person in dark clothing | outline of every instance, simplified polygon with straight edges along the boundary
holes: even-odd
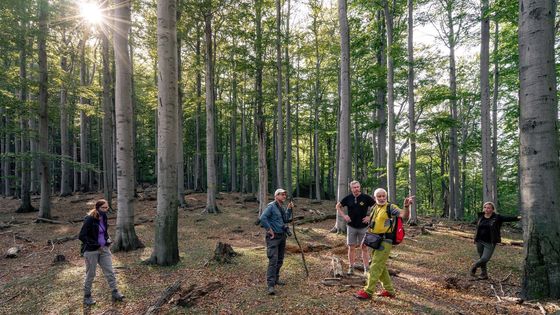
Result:
[[[493,254],[496,244],[501,242],[501,227],[504,222],[509,222],[518,221],[522,218],[519,216],[513,217],[500,215],[495,212],[495,205],[491,202],[486,202],[483,206],[483,211],[478,214],[477,226],[474,239],[476,245],[479,258],[470,268],[470,275],[476,277],[477,270],[480,266],[481,270],[480,279],[488,279],[487,264]]]
[[[113,301],[122,301],[124,297],[118,290],[116,278],[112,265],[112,255],[109,248],[111,240],[108,234],[108,222],[106,213],[109,208],[108,203],[102,199],[96,202],[95,208],[88,212],[79,234],[79,238],[82,243],[82,250],[86,265],[86,271],[84,287],[84,305],[88,306],[96,303],[91,294],[92,285],[96,272],[97,263],[99,264],[112,291],[112,297]]]
[[[367,230],[369,221],[368,214],[368,209],[375,205],[374,199],[369,195],[361,193],[361,184],[357,181],[351,181],[350,186],[351,194],[345,197],[336,204],[336,208],[340,216],[343,217],[347,224],[347,240],[349,267],[347,273],[349,275],[353,274],[353,270],[355,262],[355,251],[361,244],[361,255],[364,268],[364,272],[366,275],[369,264],[369,254],[366,246],[361,243]],[[347,215],[342,211],[345,206],[347,209]]]
[[[291,222],[292,218],[292,214],[293,202],[288,203],[286,210],[283,205],[286,200],[287,195],[284,189],[278,188],[274,194],[274,201],[268,204],[260,217],[261,226],[265,229],[265,238],[267,250],[268,264],[266,277],[267,283],[267,293],[274,296],[275,292],[274,286],[279,285],[285,285],[285,283],[279,279],[280,270],[283,264],[284,257],[285,253],[286,241],[289,231],[287,223]]]

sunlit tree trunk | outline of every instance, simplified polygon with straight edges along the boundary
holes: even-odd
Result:
[[[205,56],[206,72],[205,78],[206,98],[206,144],[207,190],[207,199],[206,212],[211,213],[219,213],[216,201],[216,196],[218,192],[217,172],[216,161],[216,127],[215,123],[216,117],[215,110],[215,95],[214,78],[213,47],[212,21],[213,17],[211,2],[207,1],[205,5],[207,6],[204,17],[205,23],[205,38],[206,52]]]
[[[520,116],[519,120],[520,140],[520,177],[521,211],[523,216],[524,262],[521,294],[525,299],[560,298],[560,243],[557,238],[560,233],[560,171],[558,129],[558,110],[557,85],[555,62],[555,16],[558,3],[554,0],[519,0],[519,7]]]
[[[71,174],[69,161],[71,158],[70,154],[69,135],[69,118],[67,101],[68,91],[66,80],[69,79],[71,68],[68,64],[67,52],[68,46],[68,40],[65,33],[63,39],[65,49],[61,54],[60,64],[64,76],[61,84],[60,95],[60,130],[61,154],[62,158],[61,165],[61,177],[60,196],[63,197],[68,196],[72,194],[72,189],[70,184]]]
[[[493,75],[494,79],[493,86],[494,84],[493,91],[492,116],[492,169],[493,171],[492,190],[494,193],[494,201],[497,202],[498,200],[497,180],[498,178],[498,165],[497,161],[498,151],[498,145],[497,141],[498,135],[498,118],[499,78],[499,59],[498,55],[499,27],[498,19],[496,17],[495,26],[494,55],[494,64]]]
[[[50,187],[49,174],[48,147],[48,84],[47,61],[46,41],[48,34],[48,0],[39,0],[38,4],[39,10],[38,56],[39,74],[39,139],[40,165],[39,171],[40,177],[41,197],[40,201],[39,218],[51,218]]]
[[[481,35],[480,68],[481,113],[481,128],[482,150],[482,176],[483,202],[487,201],[496,202],[495,193],[493,190],[495,178],[493,176],[491,140],[492,129],[490,117],[490,94],[489,71],[489,55],[490,29],[488,12],[489,0],[481,0]]]
[[[386,169],[387,153],[386,147],[387,141],[387,122],[386,87],[385,89],[386,84],[379,84],[376,91],[377,119],[376,119],[379,123],[379,127],[377,131],[377,153],[376,168]],[[384,35],[385,31],[383,13],[380,9],[377,14],[377,23],[380,25],[378,30],[382,37],[379,43],[376,54],[376,62],[379,67],[383,68],[383,73],[385,73],[387,65],[386,54],[386,41]],[[379,187],[387,188],[387,175],[385,171],[379,171],[377,177]]]
[[[396,201],[396,165],[395,142],[396,133],[395,126],[394,101],[394,71],[392,46],[393,44],[393,8],[390,8],[387,0],[383,0],[387,40],[387,105],[388,139],[387,170],[387,184],[388,200]]]
[[[131,85],[131,66],[128,48],[128,38],[130,23],[130,3],[126,0],[115,0],[115,29],[113,38],[114,44],[114,51],[116,63],[115,68],[115,105],[116,127],[116,152],[117,184],[117,205],[118,209],[115,241],[112,246],[113,250],[117,251],[121,250],[126,251],[142,248],[143,244],[137,237],[134,226],[134,176],[132,122],[133,117],[132,108]]]
[[[90,187],[88,187],[89,183],[89,179],[88,177],[89,171],[85,168],[84,164],[89,162],[88,158],[89,156],[89,141],[88,132],[89,118],[85,109],[83,107],[80,111],[80,148],[79,152],[81,165],[80,170],[80,189],[83,193],[89,191]],[[89,32],[86,27],[83,33],[83,37],[80,44],[80,86],[83,88],[88,85],[88,79],[85,52],[86,43],[89,37]],[[80,106],[85,107],[89,103],[89,99],[84,96],[80,96]]]
[[[409,196],[416,196],[417,192],[416,169],[416,134],[415,111],[414,86],[414,58],[413,35],[414,30],[413,7],[413,0],[408,0],[408,37],[407,41],[408,61],[408,111],[409,133],[410,152],[409,161]],[[417,225],[417,220],[416,203],[414,203],[410,206],[410,210],[408,223],[412,225]]]
[[[350,130],[350,48],[349,44],[350,40],[347,13],[347,7],[346,0],[338,0],[338,13],[340,32],[340,44],[341,50],[340,65],[340,110],[339,133],[340,137],[339,152],[339,164],[337,180],[337,194],[336,199],[339,201],[348,194],[348,184],[350,179],[351,165]],[[338,232],[346,232],[346,223],[341,216],[337,213],[336,228]]]
[[[109,49],[109,39],[107,34],[103,34],[102,43],[103,81],[103,117],[102,130],[103,146],[102,150],[103,170],[103,182],[104,198],[112,208],[113,178],[113,148],[114,146],[112,141],[113,131],[113,123],[111,89],[111,81]]]

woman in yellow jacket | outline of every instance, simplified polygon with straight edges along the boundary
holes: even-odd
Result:
[[[383,188],[379,188],[374,191],[374,197],[376,204],[372,210],[371,216],[374,223],[372,232],[379,235],[384,238],[382,244],[379,248],[372,251],[372,261],[370,266],[366,284],[364,288],[353,295],[360,299],[368,299],[372,296],[378,281],[382,282],[383,290],[377,293],[378,296],[388,297],[392,298],[395,297],[395,291],[387,267],[386,263],[392,248],[392,240],[384,237],[386,233],[390,232],[391,225],[391,221],[387,213],[387,193]],[[404,199],[404,210],[400,209],[391,203],[391,217],[401,216],[403,219],[408,217],[409,213],[409,207],[413,201],[413,195]]]

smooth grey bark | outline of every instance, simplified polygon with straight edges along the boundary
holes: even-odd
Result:
[[[321,200],[321,188],[319,156],[319,109],[321,102],[321,86],[320,82],[321,70],[321,61],[319,51],[319,23],[317,13],[314,13],[318,11],[311,8],[312,14],[312,22],[311,27],[313,35],[314,44],[315,62],[314,103],[313,113],[315,114],[313,119],[310,111],[310,120],[313,124],[313,133],[312,137],[313,159],[313,164],[314,168],[310,176],[314,178],[314,187],[310,187],[310,193],[314,188],[315,192],[315,196],[316,200]]]
[[[409,133],[410,152],[409,157],[409,196],[416,196],[417,192],[416,167],[416,124],[414,90],[414,81],[415,77],[414,68],[414,56],[413,37],[414,33],[413,0],[407,0],[408,12],[408,29],[407,50],[408,54],[407,58],[408,64],[408,80],[407,84],[408,94],[408,111]],[[417,225],[417,203],[415,202],[410,205],[408,223],[411,225]]]
[[[255,80],[256,90],[256,102],[255,115],[256,133],[258,145],[258,186],[259,216],[266,207],[268,200],[268,175],[266,155],[266,141],[265,118],[263,112],[263,102],[262,79],[263,74],[262,41],[262,29],[261,25],[262,21],[262,0],[255,0],[255,13],[256,31],[255,46],[256,58],[255,62],[256,70],[256,76]]]
[[[115,241],[111,248],[116,251],[128,251],[145,247],[137,237],[134,226],[134,184],[135,178],[134,174],[133,130],[133,122],[131,86],[131,64],[128,47],[128,39],[131,10],[130,3],[126,0],[114,0],[115,29],[113,38],[115,61],[115,100],[116,134],[116,159],[117,181],[117,205],[118,209]]]
[[[276,163],[276,179],[277,187],[284,187],[284,136],[283,113],[283,99],[282,65],[282,60],[281,39],[282,35],[280,27],[282,18],[280,0],[276,0],[276,55],[277,91],[276,126],[277,126],[275,135],[276,155],[275,153]]]
[[[340,65],[340,99],[339,142],[339,165],[337,179],[337,202],[343,199],[348,193],[348,184],[350,180],[351,166],[350,129],[350,45],[349,47],[350,39],[347,15],[347,7],[346,0],[338,0],[338,15],[340,31],[340,46],[341,50]],[[338,233],[345,233],[346,229],[346,223],[342,217],[337,213],[336,228]]]
[[[523,216],[524,261],[521,296],[525,299],[560,298],[560,243],[557,238],[560,233],[560,163],[559,158],[557,81],[555,67],[555,17],[558,3],[554,0],[519,0],[519,18],[520,114],[519,122],[520,138],[520,178],[521,212]]]
[[[482,156],[482,189],[483,203],[488,201],[496,203],[496,195],[493,190],[495,178],[493,175],[491,140],[492,128],[490,117],[490,93],[489,70],[489,53],[490,36],[489,5],[489,0],[481,0],[481,30],[480,65],[480,80],[481,124]]]
[[[69,121],[68,104],[67,106],[68,96],[68,89],[66,85],[71,75],[72,65],[68,64],[67,50],[69,40],[64,32],[63,38],[64,48],[60,58],[60,65],[63,72],[63,77],[60,90],[60,132],[61,154],[61,174],[60,197],[68,196],[72,194],[72,188],[70,184],[71,174],[69,161],[71,158],[70,154]]]
[[[2,192],[5,197],[11,195],[10,164],[10,158],[2,158],[2,173],[3,181],[2,179],[3,188]],[[8,154],[10,151],[10,137],[9,133],[5,133],[4,137],[2,137],[2,154]],[[2,127],[7,129],[9,122],[9,118],[4,107],[0,107],[0,112],[2,115]]]
[[[232,83],[231,100],[232,110],[230,122],[230,169],[231,191],[236,192],[238,191],[237,163],[237,120],[238,106],[237,102],[238,96],[238,88],[237,67],[235,50],[236,48],[236,39],[234,36],[233,40],[233,44],[234,48],[231,55],[232,67]]]
[[[456,126],[452,125],[450,129],[449,140],[449,216],[457,221],[463,218],[463,209],[459,207],[460,201],[459,166],[457,131]],[[450,92],[451,96],[450,102],[450,112],[452,120],[457,121],[458,117],[457,100],[456,64],[455,57],[455,48],[457,40],[453,26],[454,24],[452,12],[452,7],[450,6],[447,10],[447,23],[450,25],[448,37],[449,51],[450,51],[449,56]]]
[[[300,76],[299,78],[300,72],[300,57],[298,54],[297,58],[296,81],[295,95],[296,101],[295,117],[296,149],[296,182],[295,180],[296,188],[296,196],[300,198],[300,149],[299,142],[300,144],[299,137],[299,126],[300,92],[299,94],[300,88]],[[298,46],[298,52],[299,50],[299,44]]]
[[[88,161],[89,154],[89,137],[88,132],[89,118],[85,110],[81,108],[80,113],[80,131],[79,135],[80,143],[80,148],[79,153],[81,166],[80,169],[80,189],[83,193],[89,191],[89,171],[85,168],[85,164],[90,162]],[[88,80],[87,67],[85,56],[85,49],[86,43],[89,37],[89,32],[86,27],[83,33],[83,38],[80,44],[80,86],[85,87],[89,84]],[[80,96],[80,106],[87,106],[90,100],[83,96]]]
[[[38,217],[50,219],[51,215],[49,166],[49,162],[47,157],[48,153],[48,138],[49,134],[48,127],[48,82],[46,41],[48,36],[48,12],[49,8],[48,0],[39,0],[38,4],[39,10],[38,56],[39,74],[39,142],[40,164],[39,173],[40,177],[41,197]]]
[[[376,104],[377,108],[376,115],[376,119],[379,123],[379,127],[377,131],[377,146],[376,151],[378,152],[376,162],[376,168],[378,168],[386,170],[387,152],[386,146],[387,144],[387,121],[386,84],[379,84],[376,91]],[[376,54],[376,62],[378,66],[383,68],[384,72],[386,72],[387,65],[386,44],[386,40],[384,37],[385,32],[383,12],[380,9],[376,15],[376,19],[379,26],[378,30],[382,37],[379,43]],[[378,186],[380,187],[387,187],[387,175],[386,171],[377,172]]]
[[[178,211],[177,188],[177,124],[178,96],[177,49],[176,0],[158,0],[157,7],[158,26],[157,31],[158,75],[158,170],[157,215],[154,248],[151,256],[148,261],[153,264],[164,265],[175,265],[179,260],[178,237]]]
[[[181,40],[177,34],[177,85],[178,83],[177,92],[178,96],[177,107],[177,191],[178,205],[182,208],[186,208],[185,197],[185,184],[184,137],[184,126],[183,99],[184,93],[182,87],[183,86],[182,77]],[[181,15],[179,10],[177,10],[177,21],[181,21]]]
[[[206,49],[205,56],[205,65],[206,71],[205,78],[206,100],[206,155],[207,183],[207,203],[205,211],[209,213],[220,213],[216,201],[216,196],[218,192],[216,157],[217,152],[216,143],[216,120],[214,74],[213,49],[213,44],[212,23],[213,15],[211,6],[211,2],[207,1],[205,5],[207,6],[204,16],[205,26],[205,45]]]
[[[240,106],[241,116],[241,135],[240,144],[241,150],[240,154],[241,156],[240,179],[240,193],[247,193],[248,189],[248,165],[249,153],[247,149],[247,128],[245,103],[242,101]],[[244,73],[244,77],[242,87],[242,95],[245,95],[245,91],[246,73]]]
[[[112,208],[113,180],[113,152],[114,145],[112,140],[113,132],[112,111],[113,103],[112,105],[111,89],[112,79],[110,71],[109,42],[108,34],[102,34],[102,55],[103,71],[102,75],[103,83],[103,109],[102,132],[103,147],[102,148],[103,176],[103,186],[104,198],[108,203],[109,207]]]
[[[497,140],[498,136],[498,109],[499,87],[499,59],[498,55],[499,31],[499,25],[497,17],[495,23],[494,53],[493,86],[492,119],[492,173],[493,177],[492,184],[492,190],[494,193],[494,201],[497,206],[498,199],[498,191],[497,187],[498,175],[498,164],[497,160],[498,152],[498,144]]]
[[[196,48],[195,50],[196,54],[195,58],[196,66],[196,92],[197,98],[196,102],[195,129],[195,140],[194,175],[194,191],[200,192],[203,190],[202,185],[202,179],[203,175],[202,166],[202,158],[200,146],[201,138],[200,132],[201,126],[201,120],[202,112],[201,108],[202,90],[202,80],[201,69],[202,65],[201,60],[201,42],[200,37],[202,36],[200,31],[200,27],[197,22],[197,31]]]
[[[78,149],[77,140],[75,135],[72,135],[72,159],[75,166],[79,163],[78,156]],[[75,192],[79,191],[79,177],[78,168],[74,166],[73,169],[73,191]]]
[[[15,211],[19,213],[32,212],[37,210],[31,205],[30,186],[30,159],[28,159],[29,153],[29,136],[27,120],[22,112],[20,119],[21,137],[20,135],[21,163],[21,180],[20,184],[21,206]],[[22,19],[20,23],[21,38],[18,39],[19,49],[19,73],[20,85],[18,93],[18,98],[23,104],[27,101],[28,95],[27,72],[27,45],[26,38],[28,25],[27,24],[27,9],[22,1],[19,8]]]
[[[286,90],[286,105],[286,152],[286,162],[285,185],[286,189],[291,197],[293,195],[292,176],[292,145],[291,114],[291,104],[290,99],[291,95],[290,84],[291,68],[289,55],[290,35],[290,24],[291,2],[290,0],[287,0],[286,24],[285,57],[284,56],[286,67]]]
[[[30,135],[30,150],[32,158],[31,177],[31,185],[30,189],[33,194],[39,194],[40,192],[39,172],[40,166],[39,156],[38,151],[39,151],[38,132],[38,126],[36,117],[30,117],[28,122]],[[31,95],[30,98],[34,98]]]
[[[392,49],[393,41],[393,8],[389,8],[389,4],[387,0],[383,0],[383,4],[385,20],[387,47],[386,45],[387,57],[387,105],[388,139],[387,162],[387,184],[388,200],[396,200],[396,164],[395,141],[396,135],[394,107],[394,65]]]

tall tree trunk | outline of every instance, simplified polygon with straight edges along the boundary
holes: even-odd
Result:
[[[289,53],[290,27],[291,0],[287,0],[286,25],[285,57],[286,69],[286,99],[286,161],[286,168],[285,181],[286,189],[291,197],[293,195],[292,178],[292,137],[291,122],[290,83],[291,68],[290,64]]]
[[[201,42],[200,37],[201,37],[199,24],[197,22],[196,57],[196,91],[197,97],[196,102],[197,106],[195,120],[195,137],[196,135],[195,144],[196,148],[195,149],[194,172],[194,191],[200,192],[203,190],[202,185],[202,179],[203,175],[202,168],[202,161],[200,145],[201,140],[200,129],[202,111],[201,110],[202,88],[201,61]]]
[[[487,201],[496,202],[495,193],[493,190],[495,178],[493,177],[492,160],[491,139],[492,129],[490,117],[490,97],[489,74],[489,45],[490,41],[489,8],[489,0],[481,0],[481,35],[480,68],[481,114],[481,127],[482,149],[482,178],[483,202]]]
[[[493,178],[492,183],[492,190],[494,193],[494,197],[495,205],[498,201],[498,192],[497,188],[498,170],[497,158],[498,154],[498,145],[497,141],[498,135],[498,123],[497,125],[498,117],[498,100],[499,96],[498,92],[499,86],[499,60],[498,53],[499,31],[499,25],[498,20],[496,17],[495,24],[494,56],[493,83],[493,92],[492,115],[492,171]]]
[[[69,118],[67,101],[68,91],[66,84],[66,80],[68,80],[70,75],[69,73],[70,69],[65,49],[61,56],[60,65],[63,71],[64,75],[61,86],[60,93],[60,124],[61,158],[62,156],[61,165],[61,175],[60,196],[63,197],[68,196],[72,194],[72,189],[70,185],[70,181],[71,177],[69,160],[71,159],[69,141]],[[66,48],[67,41],[66,36],[63,40]]]
[[[312,29],[314,40],[315,66],[314,98],[314,106],[313,110],[314,114],[314,118],[312,118],[312,114],[310,110],[310,121],[313,125],[313,133],[309,140],[312,139],[313,157],[313,163],[314,169],[310,172],[314,182],[314,187],[310,187],[310,193],[314,188],[315,192],[315,196],[316,200],[321,200],[321,189],[319,157],[319,132],[318,128],[319,124],[319,108],[321,101],[321,97],[320,93],[321,87],[320,83],[321,69],[321,63],[319,51],[319,23],[317,13],[313,13],[313,19],[311,27]],[[311,8],[312,11],[317,11],[313,8]]]
[[[159,0],[157,6],[158,28],[157,26],[158,80],[158,170],[157,216],[154,248],[149,262],[160,265],[174,265],[179,261],[178,238],[177,169],[177,108],[178,94],[177,53],[176,0]]]
[[[102,130],[103,146],[102,150],[103,172],[103,182],[104,198],[112,209],[113,177],[113,144],[112,140],[113,132],[112,111],[111,84],[112,79],[110,71],[109,39],[107,34],[103,34],[102,43],[103,75],[103,117]]]
[[[80,170],[80,189],[83,193],[89,191],[89,180],[88,176],[89,172],[85,166],[86,163],[89,163],[88,156],[89,158],[89,139],[88,132],[89,118],[85,109],[83,107],[80,111],[80,161],[81,165]],[[89,34],[87,28],[83,33],[83,38],[80,45],[80,86],[83,88],[88,85],[87,68],[85,54],[85,49]],[[90,100],[83,96],[80,96],[80,106],[86,107]]]
[[[131,12],[130,3],[126,0],[115,0],[115,29],[113,38],[115,59],[115,105],[116,127],[116,153],[117,185],[117,201],[118,211],[117,218],[116,237],[112,247],[115,251],[127,251],[145,247],[135,234],[134,222],[134,167],[133,160],[134,154],[133,150],[132,121],[133,116],[132,109],[131,84],[131,66],[128,48],[128,38]]]
[[[262,79],[263,72],[262,47],[262,30],[261,26],[262,12],[262,0],[255,0],[256,36],[255,42],[256,60],[256,77],[255,81],[256,89],[256,101],[255,120],[258,145],[258,175],[259,181],[258,189],[259,211],[259,216],[265,208],[268,201],[268,174],[266,156],[266,134],[263,110],[263,102]]]
[[[337,192],[337,198],[338,202],[348,194],[348,184],[350,179],[351,165],[350,128],[350,60],[349,31],[347,15],[347,7],[346,0],[338,0],[338,14],[340,29],[340,39],[341,55],[340,60],[341,64],[340,73],[340,110],[339,133],[340,137],[339,156],[339,162]],[[341,216],[337,213],[336,228],[338,233],[346,231],[346,223]]]
[[[282,96],[283,89],[282,74],[282,62],[281,39],[282,35],[280,27],[282,18],[280,0],[276,0],[276,59],[277,81],[277,103],[276,118],[277,126],[275,136],[276,154],[276,181],[277,187],[284,187],[284,139],[283,112],[282,107],[283,103]]]
[[[5,197],[8,197],[11,193],[10,159],[6,157],[2,159],[2,176],[3,190],[2,192]],[[6,132],[2,138],[2,154],[9,155],[10,149],[10,135]],[[9,117],[5,108],[0,106],[0,110],[3,114],[2,121],[3,126],[7,131],[9,123]]]
[[[39,155],[38,153],[39,149],[38,136],[39,132],[37,124],[37,121],[35,117],[30,117],[28,122],[30,135],[30,150],[32,158],[31,177],[31,185],[30,189],[33,194],[39,194],[40,190],[39,174],[40,164]]]
[[[450,217],[456,220],[459,220],[463,218],[463,209],[459,208],[460,198],[459,167],[457,132],[457,128],[454,124],[450,129],[449,139],[449,209]],[[450,112],[452,120],[457,121],[458,117],[457,102],[457,89],[456,76],[455,53],[456,40],[453,27],[451,27],[449,31],[449,40],[448,40],[450,52],[449,59],[450,65],[449,69],[450,75],[450,92],[451,96],[450,103]],[[452,9],[447,10],[448,25],[453,25]]]
[[[79,163],[78,156],[78,146],[76,137],[73,133],[72,136],[72,147],[73,155],[72,157],[74,165],[77,165]],[[79,177],[78,168],[75,166],[73,168],[73,191],[75,192],[79,191]]]
[[[407,42],[408,58],[408,110],[409,132],[410,153],[409,162],[409,196],[416,196],[417,192],[416,169],[416,134],[415,111],[414,88],[414,60],[413,37],[414,32],[413,7],[413,0],[408,0],[408,38]],[[410,210],[408,223],[412,225],[417,225],[417,220],[416,203],[414,203],[410,206]]]
[[[377,159],[376,168],[381,169],[386,169],[387,153],[386,145],[387,143],[387,121],[386,88],[386,84],[379,84],[376,93],[377,116],[377,120],[379,123],[379,127],[377,131]],[[376,62],[378,66],[383,68],[386,72],[387,63],[386,46],[386,42],[385,38],[382,38],[376,54]],[[387,188],[387,175],[386,171],[377,172],[378,186]],[[385,32],[383,13],[382,11],[378,11],[377,16],[377,22],[379,25],[379,34],[384,34]]]
[[[186,208],[185,199],[185,177],[184,170],[185,172],[184,164],[184,125],[183,102],[184,93],[182,87],[183,86],[182,79],[182,70],[181,47],[181,39],[177,35],[177,85],[178,83],[177,92],[178,96],[177,107],[177,179],[177,193],[178,203],[181,208]],[[180,16],[180,10],[177,10],[177,21],[181,21]]]
[[[235,48],[236,50],[236,38],[234,37],[233,41],[234,49],[232,53],[232,77],[232,97],[231,95],[232,110],[230,124],[230,171],[231,191],[235,192],[238,191],[237,162],[237,117],[238,107],[237,103],[238,85],[236,61]]]
[[[48,83],[47,60],[46,41],[48,34],[48,0],[39,0],[38,6],[39,8],[39,22],[38,45],[39,82],[39,140],[40,164],[41,200],[40,198],[39,218],[51,219],[50,189],[50,185],[49,162],[47,157],[48,153]]]
[[[394,101],[394,71],[392,47],[393,43],[393,8],[389,8],[388,0],[383,0],[384,13],[387,36],[387,104],[388,138],[387,173],[387,182],[388,200],[396,201],[396,165],[395,142],[396,133],[395,126]]]
[[[212,32],[212,20],[213,16],[211,2],[207,1],[205,5],[207,6],[204,17],[205,23],[205,41],[206,51],[205,55],[206,73],[205,77],[206,99],[206,148],[207,178],[207,199],[206,212],[211,213],[219,213],[216,201],[216,197],[218,190],[216,159],[216,146],[215,107],[214,67],[212,49],[213,49]]]
[[[299,137],[299,119],[300,97],[299,93],[300,89],[300,80],[299,76],[300,72],[300,57],[299,53],[297,57],[296,84],[295,92],[296,104],[295,116],[296,122],[295,120],[296,146],[296,196],[300,198],[300,147],[299,142],[300,144]],[[298,46],[298,52],[299,50],[299,44]]]
[[[240,174],[241,182],[240,193],[247,193],[248,189],[248,180],[247,176],[248,172],[248,163],[249,153],[247,149],[247,128],[245,108],[245,103],[246,102],[242,101],[240,111],[241,109],[241,137],[240,141],[241,151],[240,153],[241,157],[241,167]],[[245,72],[242,87],[242,95],[245,95],[245,84],[246,80],[245,76]]]
[[[21,206],[15,211],[19,213],[26,212],[32,212],[36,210],[31,204],[30,187],[30,163],[26,156],[29,154],[29,137],[27,121],[25,117],[24,110],[23,110],[20,118],[21,136],[21,150],[22,154],[21,165]],[[19,58],[19,76],[20,80],[19,99],[23,105],[27,100],[28,91],[27,80],[27,43],[26,39],[27,31],[27,9],[22,1],[20,9],[20,16],[22,17],[22,21],[20,21],[21,37],[19,40],[20,51]]]
[[[526,299],[560,298],[560,243],[557,239],[560,234],[560,170],[558,132],[558,112],[557,85],[555,62],[555,30],[554,26],[557,4],[556,0],[519,0],[519,7],[520,116],[519,120],[520,140],[520,185],[523,189],[521,193],[521,211],[524,216],[524,260],[521,296]]]

